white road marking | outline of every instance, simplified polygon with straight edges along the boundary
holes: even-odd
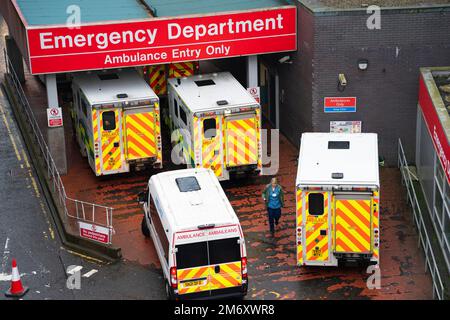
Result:
[[[10,238],[8,237],[7,236],[4,248],[2,263],[2,268],[1,272],[5,273],[6,271],[6,266],[8,259],[8,257],[10,252],[8,247]]]
[[[92,270],[84,274],[83,277],[88,278],[94,274],[98,272],[98,270],[94,269],[92,269]]]

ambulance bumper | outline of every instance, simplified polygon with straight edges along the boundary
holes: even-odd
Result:
[[[177,300],[217,300],[236,298],[242,298],[247,295],[247,285],[241,285],[243,286],[215,290],[181,295],[174,294],[174,298]]]

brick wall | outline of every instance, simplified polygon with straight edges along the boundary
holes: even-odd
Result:
[[[409,161],[414,162],[416,117],[418,88],[419,68],[425,66],[441,66],[450,65],[450,10],[391,10],[381,11],[381,30],[369,30],[366,26],[367,15],[365,11],[348,11],[320,13],[312,13],[299,3],[299,51],[293,55],[294,61],[292,65],[279,66],[278,71],[280,75],[280,90],[285,90],[285,103],[281,104],[281,130],[298,146],[298,131],[329,131],[329,120],[362,120],[362,132],[375,132],[379,134],[379,154],[384,156],[388,165],[396,165],[397,138],[402,138]],[[325,114],[323,110],[323,100],[325,96],[356,96],[358,100],[357,113]],[[343,93],[337,90],[338,73],[345,73],[348,83],[347,87]],[[367,71],[358,71],[357,62],[359,58],[369,59],[369,67]]]

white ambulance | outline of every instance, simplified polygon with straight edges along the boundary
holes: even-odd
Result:
[[[261,109],[259,104],[243,86],[228,72],[198,75],[168,80],[169,115],[172,132],[172,138],[180,148],[188,168],[210,168],[220,180],[229,180],[230,176],[260,174],[262,169],[261,124]]]
[[[164,273],[166,293],[169,299],[209,298],[222,298],[234,296],[244,296],[247,292],[247,263],[245,242],[239,220],[220,185],[218,179],[210,169],[199,168],[172,171],[153,175],[149,181],[147,191],[140,194],[139,199],[144,208],[144,217],[142,221],[142,231],[145,236],[151,236],[157,252]]]
[[[162,153],[160,119],[159,98],[150,87],[134,69],[124,69],[122,70],[114,70],[78,73],[73,76],[72,88],[73,94],[73,104],[71,111],[74,131],[83,156],[87,157],[90,165],[96,176],[107,175],[139,170],[145,167],[162,168]]]
[[[377,135],[372,133],[351,134],[339,133],[304,133],[301,138],[300,152],[296,184],[296,217],[297,265],[302,266],[337,266],[340,261],[357,261],[366,264],[378,264],[380,256],[380,218],[379,197],[380,185]]]

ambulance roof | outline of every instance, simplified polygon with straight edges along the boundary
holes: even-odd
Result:
[[[180,79],[180,84],[177,83],[177,79],[169,79],[169,82],[174,88],[181,99],[192,112],[228,109],[239,106],[252,106],[258,104],[248,91],[228,72],[206,74],[198,75]],[[227,101],[226,105],[219,105],[217,101]]]
[[[379,166],[377,134],[371,133],[350,134],[342,133],[302,133],[296,184],[305,186],[314,185],[345,185],[368,186],[379,187]],[[342,174],[342,178],[332,178],[332,174]]]
[[[143,99],[157,99],[157,96],[150,87],[135,69],[118,69],[120,70],[115,70],[88,72],[74,74],[74,80],[81,89],[91,104],[107,103],[121,101],[129,101]],[[118,98],[117,94],[127,94],[128,98]]]
[[[151,177],[150,182],[156,191],[158,198],[155,202],[156,206],[160,205],[162,210],[174,232],[186,230],[197,230],[198,226],[214,224],[216,226],[232,224],[238,224],[239,221],[224,192],[221,187],[217,178],[210,169],[198,168],[200,169],[188,169],[171,171],[157,174]],[[182,187],[188,184],[188,188],[192,186],[192,179],[198,183],[198,190],[182,192]],[[159,199],[160,204],[156,203]]]

